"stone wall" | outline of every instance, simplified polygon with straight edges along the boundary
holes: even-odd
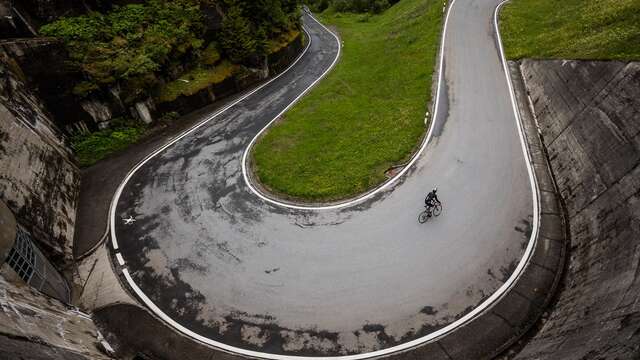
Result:
[[[512,75],[524,79],[531,104],[520,104],[531,108],[536,116],[540,132],[547,150],[551,167],[569,219],[570,243],[568,266],[556,301],[549,311],[547,319],[515,358],[523,360],[546,359],[639,359],[640,353],[640,228],[640,63],[609,62],[539,61],[524,60]]]
[[[31,232],[42,250],[55,262],[59,264],[71,258],[71,249],[73,236],[80,175],[71,153],[65,146],[60,132],[53,123],[48,113],[38,98],[26,87],[21,73],[13,64],[0,61],[0,200],[6,203],[15,215],[17,220]]]

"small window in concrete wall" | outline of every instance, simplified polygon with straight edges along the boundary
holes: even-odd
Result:
[[[19,276],[21,278],[27,283],[29,283],[33,275],[35,266],[35,257],[33,248],[29,236],[25,232],[18,229],[14,246],[11,250],[8,257],[7,262]]]
[[[18,227],[16,234],[16,239],[7,259],[7,263],[18,275],[21,279],[34,288],[65,303],[69,303],[71,299],[70,292],[67,282],[33,243],[28,232]]]

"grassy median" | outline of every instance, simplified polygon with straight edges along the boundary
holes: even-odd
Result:
[[[379,15],[334,13],[329,10],[320,16],[323,23],[336,27],[344,44],[342,58],[331,73],[299,103],[288,112],[282,120],[269,129],[253,148],[252,158],[256,175],[261,183],[273,192],[293,198],[311,201],[328,201],[347,198],[368,190],[384,181],[386,169],[409,159],[425,132],[424,115],[431,96],[431,87],[440,35],[443,4],[442,0],[403,0]]]
[[[513,0],[501,10],[501,31],[507,57],[512,59],[529,58],[640,60],[640,0]]]

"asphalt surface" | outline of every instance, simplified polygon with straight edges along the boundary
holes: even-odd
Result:
[[[426,335],[462,317],[498,289],[514,270],[529,239],[533,209],[531,187],[492,24],[494,10],[499,0],[456,0],[449,19],[444,50],[444,82],[432,138],[420,158],[400,180],[371,199],[346,208],[319,211],[291,209],[269,204],[248,190],[241,173],[241,156],[254,135],[329,67],[339,49],[334,37],[307,16],[303,19],[312,41],[309,51],[287,73],[149,160],[127,182],[115,208],[115,234],[131,277],[154,304],[177,323],[202,336],[235,347],[274,354],[322,356],[363,353],[388,348]],[[422,225],[416,221],[426,193],[436,184],[445,207],[442,215]],[[137,220],[127,226],[122,219],[131,217]]]
[[[144,140],[100,161],[93,166],[83,169],[76,221],[74,232],[74,242],[73,246],[74,256],[77,260],[92,253],[95,248],[101,244],[104,239],[108,225],[109,206],[116,190],[131,169],[156,149],[167,143],[177,135],[196,125],[209,115],[218,111],[243,95],[237,94],[218,101],[180,117],[179,121],[175,121],[156,129],[153,133],[146,136]]]

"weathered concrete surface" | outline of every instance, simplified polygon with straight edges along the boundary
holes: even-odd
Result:
[[[75,165],[70,152],[65,146],[61,135],[38,98],[26,87],[20,73],[10,71],[11,62],[7,63],[0,61],[0,200],[4,201],[14,213],[18,221],[30,230],[38,244],[53,260],[58,262],[71,257],[71,250],[75,221],[75,212],[79,182],[79,170]]]
[[[0,264],[4,262],[9,254],[14,244],[16,235],[16,221],[14,215],[4,202],[0,201]]]
[[[5,278],[11,271],[0,271],[0,359],[52,359],[56,360],[77,359],[89,359],[93,360],[110,359],[100,349],[100,335],[90,316],[68,307],[58,301],[43,295],[26,285],[14,285],[18,283]]]
[[[567,272],[557,299],[542,327],[515,358],[520,360],[549,359],[637,359],[640,355],[640,216],[640,92],[640,63],[608,62],[548,61],[523,60],[520,67],[550,160],[551,166],[568,213],[570,233],[570,254]]]
[[[78,265],[78,283],[82,284],[80,293],[75,303],[83,310],[90,312],[103,307],[114,304],[138,304],[123,288],[112,266],[108,249],[105,243],[94,252],[80,261]]]

